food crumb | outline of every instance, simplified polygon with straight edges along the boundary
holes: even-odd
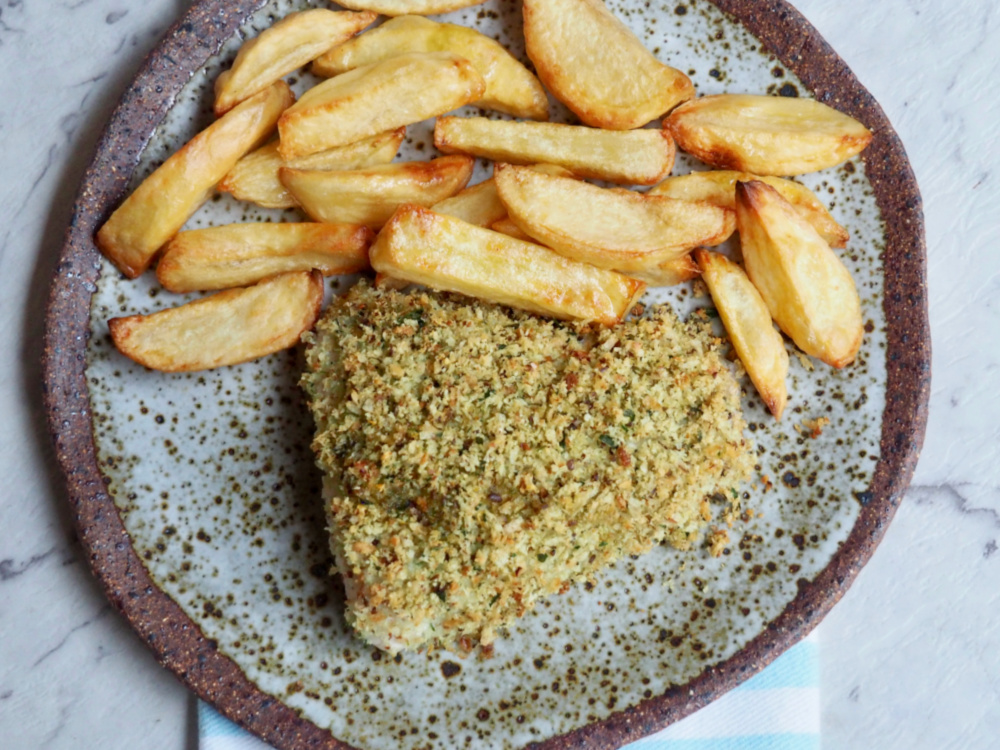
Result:
[[[727,529],[712,528],[708,535],[709,553],[714,557],[720,557],[723,553],[730,540]]]
[[[819,417],[815,419],[809,419],[803,420],[802,425],[809,431],[808,436],[814,439],[820,436],[824,427],[825,427],[830,423],[830,419],[826,417]]]
[[[733,359],[734,369],[734,375],[738,380],[742,380],[747,373],[745,367],[738,356]]]
[[[712,513],[710,505],[707,499],[702,499],[700,506],[700,513],[703,520],[707,522],[712,520]]]
[[[795,353],[802,367],[808,371],[814,371],[814,366],[810,358],[800,351],[796,351]]]

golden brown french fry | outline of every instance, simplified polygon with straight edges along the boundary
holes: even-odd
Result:
[[[836,165],[861,152],[871,140],[872,134],[858,121],[815,100],[801,98],[726,94],[701,97],[677,107],[664,122],[664,127],[672,133],[680,148],[714,167],[744,171],[758,175],[791,176],[815,171]]]
[[[494,180],[491,178],[472,186],[469,186],[453,196],[445,199],[431,206],[432,210],[438,213],[455,217],[474,225],[488,227],[494,222],[507,217],[507,211],[497,195]]]
[[[547,163],[535,163],[528,166],[533,170],[540,173],[549,175],[575,179],[579,179],[579,176],[571,170],[555,164]]]
[[[734,348],[755,387],[769,410],[776,419],[780,419],[788,398],[786,380],[789,364],[789,358],[780,333],[774,328],[768,307],[751,281],[740,267],[722,255],[699,248],[694,251],[703,278]]]
[[[766,303],[773,319],[801,350],[835,367],[843,367],[854,360],[863,338],[863,324],[858,293],[848,270],[813,227],[773,188],[760,181],[736,183],[736,214],[746,272]]]
[[[718,244],[726,239],[735,229],[734,212],[707,204],[646,195],[622,189],[606,189],[587,183],[539,173],[528,168],[497,164],[494,174],[498,193],[514,222],[525,233],[564,256],[601,267],[628,273],[650,269],[685,255],[696,246]]]
[[[640,127],[694,95],[693,85],[685,74],[658,61],[619,19],[614,16],[600,0],[523,0],[524,33],[527,53],[545,86],[586,124],[604,129],[623,130]]]
[[[462,156],[446,156],[427,162],[402,162],[349,171],[317,171],[282,168],[279,173],[280,179],[308,215],[316,221],[363,224],[379,230],[400,204],[414,204],[427,207],[455,194],[466,185],[473,171],[474,159]]]
[[[448,52],[406,54],[356,69],[323,82],[309,90],[281,116],[278,125],[280,137],[279,154],[287,160],[346,144],[441,114],[481,98],[485,90],[485,81],[469,61]]]
[[[136,315],[109,320],[110,334],[119,351],[140,364],[155,370],[177,372],[202,370],[249,361],[295,345],[302,333],[313,325],[319,313],[323,297],[322,275],[317,271],[303,271],[276,276],[246,288],[226,290],[186,304],[149,315]]]
[[[368,250],[374,238],[373,230],[359,225],[309,223],[245,223],[180,232],[165,248],[157,265],[157,277],[163,287],[172,292],[208,291],[249,285],[281,273],[317,269],[325,276],[358,272],[369,268]]]
[[[507,211],[497,195],[494,179],[490,178],[482,182],[464,189],[453,196],[433,205],[431,209],[437,213],[453,216],[469,223],[479,226],[489,227],[507,218]],[[531,167],[540,172],[568,177],[576,177],[572,172],[556,165],[544,164],[536,164]],[[496,232],[504,230],[495,228]]]
[[[540,244],[538,241],[523,231],[506,213],[504,217],[492,223],[489,227],[492,231],[496,231],[519,240]]]
[[[349,144],[288,161],[282,160],[278,152],[278,141],[273,141],[240,159],[218,185],[220,191],[232,194],[234,198],[268,208],[291,208],[298,205],[280,181],[277,173],[282,166],[314,170],[349,170],[389,163],[394,159],[405,136],[405,126],[400,128]]]
[[[430,15],[437,15],[480,4],[486,0],[347,0],[338,4],[357,10],[371,10],[382,15],[397,16],[409,14]]]
[[[645,284],[617,273],[570,260],[538,245],[517,240],[417,206],[402,206],[383,228],[371,250],[371,262],[376,271],[392,277],[442,290],[456,292],[558,318],[589,320],[613,326],[625,316],[645,288]]]
[[[699,267],[690,254],[645,269],[628,271],[628,275],[646,282],[651,287],[662,287],[673,286],[696,278],[700,273]]]
[[[220,116],[244,99],[265,89],[287,74],[305,65],[374,22],[378,14],[371,12],[337,12],[320,8],[291,13],[242,45],[231,68],[218,76],[215,86],[215,115]]]
[[[552,123],[501,121],[480,117],[439,117],[435,125],[435,146],[445,153],[465,153],[495,161],[516,164],[546,163],[562,166],[582,178],[597,179],[623,184],[651,185],[663,179],[672,169],[676,151],[672,138],[660,136],[667,132],[647,129],[623,132]]]
[[[503,112],[519,117],[540,120],[548,120],[548,98],[539,80],[508,52],[501,44],[473,29],[448,23],[438,23],[420,16],[409,15],[397,17],[368,32],[334,48],[316,60],[312,67],[313,74],[328,77],[406,53],[445,51],[452,52],[470,61],[486,81],[486,90],[482,98],[475,102],[478,106]]]
[[[690,254],[646,268],[626,271],[626,275],[643,281],[650,287],[665,287],[677,285],[700,276],[700,270]],[[490,229],[507,235],[514,238],[538,244],[539,241],[522,231],[508,215],[490,225]]]
[[[782,178],[753,175],[749,173],[725,170],[715,171],[695,172],[687,175],[668,178],[648,191],[648,195],[661,195],[684,200],[705,201],[724,208],[735,210],[735,185],[737,181],[759,180],[773,187],[809,221],[832,247],[845,247],[849,237],[847,230],[833,219],[828,210],[811,190],[800,183]]]
[[[279,116],[295,99],[285,82],[278,82],[268,89],[246,100],[202,131],[160,166],[129,195],[97,233],[96,242],[102,253],[129,278],[135,278],[148,267],[155,254],[184,224],[209,196],[213,188],[240,158],[268,136]]]

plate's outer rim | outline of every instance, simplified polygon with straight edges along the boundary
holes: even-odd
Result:
[[[132,546],[97,464],[85,370],[85,352],[89,335],[89,305],[101,267],[92,236],[123,195],[144,146],[185,83],[265,0],[200,0],[165,34],[127,89],[100,140],[76,200],[48,300],[43,357],[43,396],[58,463],[64,474],[78,532],[92,568],[110,600],[155,653],[157,660],[220,712],[281,750],[349,747],[258,688],[152,580]],[[867,491],[858,495],[862,508],[851,532],[829,564],[812,582],[801,580],[797,597],[741,651],[686,683],[612,715],[607,719],[530,746],[536,748],[613,748],[656,731],[702,707],[756,673],[808,633],[839,600],[879,544],[913,474],[925,432],[930,386],[930,334],[927,310],[925,237],[920,193],[902,144],[879,105],[811,24],[784,0],[712,0],[719,8],[733,15],[809,88],[816,98],[860,120],[876,134],[863,159],[885,223],[884,308],[887,324],[887,400],[882,417],[881,454]]]

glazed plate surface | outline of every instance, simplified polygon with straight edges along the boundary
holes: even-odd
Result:
[[[809,25],[784,3],[612,1],[608,4],[660,59],[690,74],[700,95],[728,92],[815,96],[863,120],[877,135],[866,154],[834,169],[803,177],[852,235],[842,255],[861,293],[866,335],[858,360],[841,372],[792,353],[788,409],[780,424],[771,419],[745,376],[743,404],[760,465],[754,482],[740,489],[747,518],[733,526],[724,555],[660,548],[607,569],[596,581],[547,600],[498,639],[490,659],[440,650],[389,657],[355,639],[343,619],[342,588],[330,576],[317,473],[309,447],[312,426],[297,385],[302,352],[285,352],[249,364],[202,373],[167,375],[146,370],[116,353],[108,335],[108,317],[151,312],[184,301],[160,289],[152,274],[128,282],[93,247],[92,234],[125,193],[211,120],[211,86],[246,38],[288,12],[313,5],[302,1],[227,3],[209,1],[196,4],[150,58],[116,112],[83,187],[50,302],[45,368],[50,421],[85,545],[110,596],[167,666],[228,715],[282,748],[349,745],[360,748],[505,747],[585,741],[594,747],[616,747],[681,717],[748,677],[809,631],[841,595],[881,537],[908,480],[922,440],[929,376],[922,220],[918,193],[904,153],[880,109]],[[442,18],[479,29],[524,59],[519,3],[492,1]],[[258,209],[221,195],[194,215],[187,228],[247,221],[297,220],[297,214]],[[431,159],[433,121],[410,127],[398,159]],[[644,302],[669,302],[682,313],[712,304],[686,286],[649,293]],[[706,168],[681,155],[673,174]],[[298,93],[314,81],[304,72],[290,77]],[[330,279],[330,293],[345,290],[353,278]],[[553,103],[553,120],[573,121],[569,112]],[[829,421],[818,435],[810,429],[820,417]],[[481,163],[473,183],[489,175]]]

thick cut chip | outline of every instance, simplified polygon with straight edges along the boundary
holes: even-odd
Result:
[[[317,430],[312,444],[321,471],[332,554],[344,584],[346,620],[368,644],[391,651],[434,644],[487,643],[550,595],[591,578],[614,561],[645,552],[664,542],[690,550],[710,523],[706,498],[719,494],[730,498],[752,474],[755,454],[745,435],[739,387],[726,366],[710,327],[697,316],[680,323],[667,306],[651,306],[646,313],[612,328],[568,324],[475,301],[417,289],[408,294],[373,289],[363,281],[332,303],[309,337],[303,383]]]
[[[745,171],[758,175],[792,176],[816,171],[839,164],[861,152],[871,140],[872,133],[856,120],[815,100],[789,97],[726,94],[702,97],[679,106],[663,123],[673,135],[681,149],[717,168]]]
[[[455,194],[469,182],[474,166],[474,159],[462,156],[446,156],[427,162],[403,162],[350,171],[315,171],[281,168],[279,177],[308,215],[316,221],[362,224],[378,230],[401,204],[412,204],[429,207]]]
[[[520,240],[539,244],[537,240],[526,233],[508,216],[506,216],[492,223],[489,228],[492,230]]]
[[[497,194],[494,179],[490,178],[482,182],[464,189],[452,197],[450,197],[430,207],[437,213],[449,215],[478,226],[491,227],[507,218],[507,211]],[[549,164],[535,164],[532,168],[543,173],[574,177],[573,173],[561,167]],[[504,231],[495,227],[495,231]]]
[[[349,170],[390,163],[395,157],[406,132],[405,126],[394,130],[343,146],[287,161],[283,160],[278,152],[278,141],[271,142],[242,158],[218,185],[218,190],[232,194],[236,199],[250,202],[266,208],[291,208],[299,205],[280,181],[278,174],[280,168],[284,166],[312,170]]]
[[[230,70],[221,73],[215,81],[215,114],[220,116],[244,99],[265,89],[289,73],[307,64],[334,46],[343,42],[373,22],[378,15],[372,12],[354,13],[317,8],[289,14],[254,38],[242,45]]]
[[[620,132],[564,124],[491,120],[483,117],[441,117],[435,124],[435,147],[446,153],[464,153],[501,162],[516,164],[546,163],[562,166],[582,178],[597,179],[622,184],[653,185],[668,175],[673,166],[676,150],[672,138],[664,131],[648,129]]]
[[[737,182],[737,220],[746,272],[766,303],[773,319],[801,350],[835,367],[844,367],[854,360],[863,338],[863,325],[859,296],[850,272],[817,232],[776,190],[759,181]]]
[[[507,216],[507,211],[497,195],[494,179],[490,178],[482,182],[464,189],[455,195],[433,205],[431,209],[437,213],[452,216],[474,225],[487,227]]]
[[[544,85],[586,124],[605,129],[622,130],[638,128],[694,96],[694,88],[689,78],[681,72],[658,61],[622,22],[611,13],[601,0],[524,0],[523,10],[526,51]]]
[[[253,149],[269,135],[280,115],[295,99],[286,83],[278,82],[268,89],[246,100],[197,135],[146,178],[101,227],[96,237],[97,246],[129,279],[139,276],[149,265],[155,254],[184,224],[205,201],[216,184],[230,171],[240,158]]]
[[[673,259],[651,267],[639,270],[627,271],[628,275],[646,282],[650,287],[665,287],[677,285],[695,278],[701,273],[699,267],[690,254],[679,258]]]
[[[486,91],[476,105],[528,119],[547,120],[549,103],[546,93],[538,79],[518,61],[499,43],[475,30],[454,24],[434,22],[421,16],[401,16],[388,21],[377,28],[334,48],[315,61],[311,70],[317,75],[328,77],[406,53],[443,51],[452,52],[470,61],[486,81]]]
[[[649,196],[622,189],[606,189],[587,183],[539,173],[528,168],[497,164],[495,175],[498,193],[508,210],[510,217],[525,233],[568,258],[623,272],[642,271],[681,257],[697,246],[719,244],[733,232],[735,227],[734,213],[710,204],[677,200],[660,196]]]
[[[317,271],[278,275],[250,287],[226,290],[186,304],[149,315],[137,315],[109,320],[109,329],[115,345],[122,354],[149,368],[167,372],[181,372],[202,370],[249,361],[295,345],[303,332],[313,326],[319,314],[323,297],[323,276]]]
[[[356,10],[370,10],[386,16],[397,16],[410,14],[427,15],[437,15],[480,4],[486,0],[347,0],[338,4]]]
[[[695,172],[687,175],[668,178],[648,191],[648,195],[662,195],[683,200],[704,201],[735,211],[735,185],[737,181],[759,180],[773,187],[808,220],[831,247],[845,247],[849,237],[847,230],[837,222],[813,192],[801,183],[781,178],[754,175],[742,171],[715,171]]]
[[[369,268],[368,250],[374,238],[372,230],[362,225],[306,223],[245,223],[181,232],[166,246],[157,266],[157,278],[167,290],[179,293],[222,289],[249,285],[268,277],[294,271],[319,270],[324,276],[357,272]]]
[[[767,407],[776,419],[780,419],[788,399],[786,381],[789,366],[789,358],[780,333],[774,328],[769,310],[761,295],[741,268],[724,256],[699,248],[695,253],[701,272],[731,342],[750,378]]]
[[[447,52],[406,54],[359,68],[330,79],[308,90],[299,101],[284,113],[278,123],[280,137],[279,152],[283,159],[291,159],[346,144],[441,114],[481,98],[485,90],[485,81],[468,60]]]
[[[405,206],[400,208],[379,234],[369,254],[375,271],[395,278],[445,291],[451,291],[562,319],[590,320],[610,325],[620,322],[644,290],[645,284],[617,273],[570,260],[536,244],[520,241],[417,206]]]

